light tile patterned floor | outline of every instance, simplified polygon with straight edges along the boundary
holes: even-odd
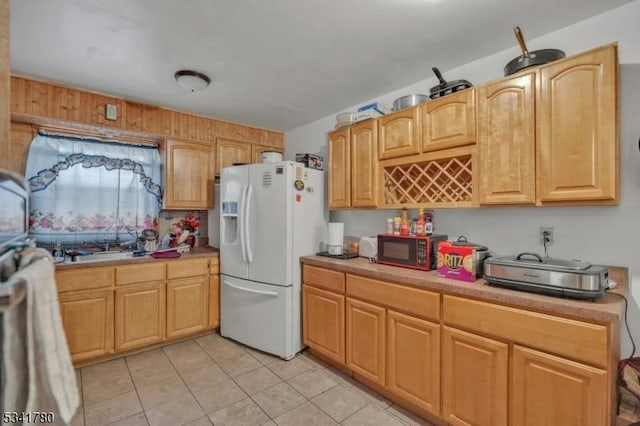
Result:
[[[305,352],[288,361],[251,349],[215,334],[205,336],[76,370],[81,391],[82,406],[73,421],[72,425],[152,425],[296,425],[431,425],[421,419]]]

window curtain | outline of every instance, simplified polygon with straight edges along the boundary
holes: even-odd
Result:
[[[145,228],[156,228],[162,201],[160,155],[157,148],[40,132],[30,145],[27,161],[26,175],[30,188],[30,234],[37,242],[48,243],[58,240],[75,243],[108,239],[130,240]]]

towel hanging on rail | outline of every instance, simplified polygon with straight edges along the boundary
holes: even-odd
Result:
[[[51,411],[63,425],[70,422],[79,405],[79,397],[76,382],[76,378],[62,324],[57,296],[53,263],[48,251],[41,249],[27,250],[21,255],[17,271],[10,278],[25,281],[25,301],[3,311],[3,371],[5,376],[2,399],[4,411],[28,412],[39,411]]]

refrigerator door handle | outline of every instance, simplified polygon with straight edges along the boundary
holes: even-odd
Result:
[[[223,283],[230,287],[240,291],[257,294],[264,295],[272,297],[277,297],[279,293],[272,291],[264,291],[252,289],[247,288],[232,284],[231,282],[225,281]]]
[[[247,186],[245,185],[242,190],[239,213],[239,219],[238,217],[239,223],[240,243],[243,260],[245,262],[247,262],[247,258],[245,238],[245,232],[246,212],[245,206],[246,204],[246,198]]]
[[[247,258],[248,263],[251,263],[253,260],[253,256],[251,244],[251,236],[249,228],[249,221],[253,191],[253,186],[249,185],[247,188],[246,204],[245,213],[245,221],[244,225],[245,227],[243,231],[245,238]]]

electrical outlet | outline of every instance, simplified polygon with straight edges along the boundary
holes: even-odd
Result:
[[[540,239],[540,244],[543,245],[545,244],[545,236],[547,240],[546,245],[548,246],[553,244],[554,240],[554,228],[552,227],[540,227],[540,233],[539,231]]]
[[[104,117],[108,120],[114,121],[117,120],[117,106],[113,104],[106,104],[105,113],[106,117]]]

